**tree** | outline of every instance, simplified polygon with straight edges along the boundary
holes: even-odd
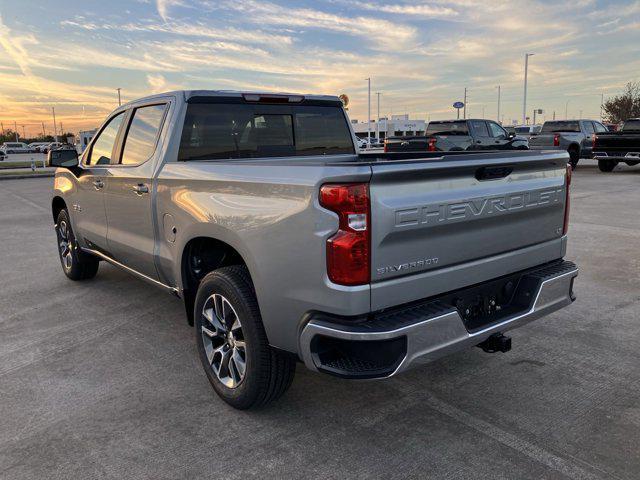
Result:
[[[610,123],[619,123],[628,119],[640,117],[640,83],[636,82],[629,82],[625,87],[624,93],[609,99],[603,104],[604,120]]]

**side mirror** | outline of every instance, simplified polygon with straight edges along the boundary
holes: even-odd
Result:
[[[49,166],[54,167],[70,168],[78,166],[79,163],[77,151],[73,150],[49,150],[47,158],[47,162]]]

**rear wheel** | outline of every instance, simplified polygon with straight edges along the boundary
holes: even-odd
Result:
[[[598,163],[599,170],[602,172],[612,172],[614,169],[618,164],[619,163],[613,160],[599,160]]]
[[[96,275],[99,265],[99,260],[94,256],[82,251],[78,245],[69,220],[68,210],[64,209],[59,212],[55,228],[58,242],[58,251],[62,267],[64,272],[67,277],[73,280],[84,280],[92,278]]]
[[[571,165],[573,170],[576,168],[580,158],[580,152],[578,148],[573,147],[568,150],[568,151],[570,158],[569,162]]]
[[[240,410],[263,406],[277,399],[289,388],[294,376],[296,364],[292,356],[274,349],[269,345],[262,322],[253,286],[245,266],[230,266],[218,269],[206,275],[202,280],[197,291],[194,314],[196,342],[200,359],[208,379],[216,393],[228,404]]]

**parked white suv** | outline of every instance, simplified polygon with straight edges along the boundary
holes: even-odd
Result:
[[[22,153],[31,153],[31,148],[26,143],[20,142],[5,142],[0,146],[0,150],[2,150],[5,154]]]

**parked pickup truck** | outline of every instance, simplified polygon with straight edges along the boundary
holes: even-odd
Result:
[[[401,137],[390,137],[384,141],[384,152],[437,151],[445,152],[450,151],[499,150],[524,150],[528,149],[528,142],[526,138],[509,133],[497,123],[489,120],[477,119],[433,121],[428,124],[425,136]]]
[[[532,135],[529,140],[529,147],[532,149],[542,149],[546,150],[551,149],[565,150],[569,153],[571,166],[575,168],[581,158],[592,158],[592,151],[593,137],[595,133],[603,133],[608,132],[608,128],[599,122],[591,120],[567,120],[563,121],[548,121],[543,124],[541,132],[536,135]]]
[[[49,163],[57,167],[53,189],[52,210],[62,270],[73,281],[94,277],[103,259],[183,299],[188,321],[194,325],[198,353],[208,379],[219,396],[234,407],[243,409],[263,405],[280,396],[291,384],[298,359],[312,370],[351,379],[392,377],[413,365],[476,345],[488,351],[507,351],[511,343],[503,333],[572,303],[577,266],[563,259],[566,251],[570,173],[565,152],[531,152],[439,153],[358,155],[349,121],[338,97],[204,91],[180,91],[145,98],[119,107],[109,116],[79,159],[71,150],[50,151]]]
[[[620,130],[613,132],[596,134],[593,141],[593,156],[598,162],[599,169],[603,172],[611,172],[621,161],[631,166],[636,165],[640,162],[640,118],[635,118],[625,121]]]

